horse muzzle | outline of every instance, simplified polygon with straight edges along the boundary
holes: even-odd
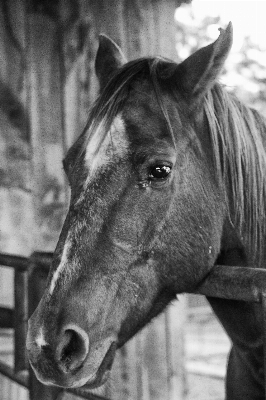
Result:
[[[49,335],[44,333],[41,328],[36,336],[33,331],[29,322],[29,327],[27,341],[27,347],[30,363],[37,377],[43,384],[59,386],[66,388],[80,387],[85,385],[91,388],[100,386],[105,382],[109,375],[115,354],[116,346],[115,338],[111,337],[104,339],[94,340],[94,343],[90,343],[89,336],[83,329],[76,325],[72,324],[66,325],[58,336],[51,339]]]

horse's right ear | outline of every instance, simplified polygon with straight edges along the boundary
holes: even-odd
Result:
[[[119,46],[107,36],[102,33],[99,37],[99,47],[96,55],[95,66],[96,75],[99,81],[100,85],[100,90],[101,92],[110,79],[113,74],[117,71],[117,69],[127,62],[127,61]]]

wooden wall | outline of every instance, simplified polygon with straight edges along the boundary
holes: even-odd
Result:
[[[62,224],[68,197],[68,189],[62,172],[61,161],[68,148],[81,132],[87,118],[89,107],[97,95],[97,83],[94,73],[94,59],[98,44],[97,36],[101,32],[106,33],[120,44],[129,60],[144,55],[160,54],[170,58],[175,58],[175,38],[174,12],[177,4],[177,0],[137,0],[133,1],[87,0],[48,1],[40,0],[2,0],[0,8],[0,137],[1,142],[0,181],[0,219],[1,225],[0,250],[27,255],[33,250],[53,250]]]
[[[89,108],[97,94],[98,87],[94,72],[94,60],[98,44],[98,33],[106,33],[120,44],[129,59],[147,55],[160,54],[175,60],[175,35],[174,12],[179,1],[173,0],[68,0],[64,1],[26,0],[1,0],[0,5],[0,213],[0,251],[28,256],[34,250],[53,251],[65,216],[69,196],[68,187],[62,170],[61,161],[68,148],[79,135],[86,122]],[[181,399],[184,388],[183,349],[182,343],[183,302],[178,306],[170,309],[121,350],[116,362],[112,387],[105,390],[116,399],[154,399]],[[0,300],[10,302],[10,291],[12,276],[0,272]],[[174,317],[179,312],[180,317]]]

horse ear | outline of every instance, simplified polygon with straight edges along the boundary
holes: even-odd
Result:
[[[233,36],[233,30],[231,22],[230,22],[225,30],[220,28],[220,34],[217,40],[213,43],[197,51],[180,64],[177,69],[180,73],[181,70],[182,81],[181,86],[188,98],[197,102],[204,96],[207,90],[211,88],[220,72],[231,48]]]
[[[110,79],[112,75],[116,72],[117,69],[127,62],[126,59],[119,46],[107,36],[102,33],[99,37],[99,47],[96,55],[95,66],[95,71],[100,84],[100,90],[102,91]]]

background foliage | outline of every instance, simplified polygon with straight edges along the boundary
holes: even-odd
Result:
[[[232,92],[247,104],[257,109],[266,116],[266,52],[263,52],[258,45],[253,42],[248,36],[245,36],[240,51],[230,53],[221,76],[220,82],[227,86],[227,89]],[[177,9],[176,18],[177,29],[176,32],[176,44],[178,61],[181,61],[201,47],[207,45],[217,38],[219,33],[218,29],[227,25],[219,16],[215,17],[206,17],[200,20],[193,17],[192,13],[186,6],[180,13]]]

